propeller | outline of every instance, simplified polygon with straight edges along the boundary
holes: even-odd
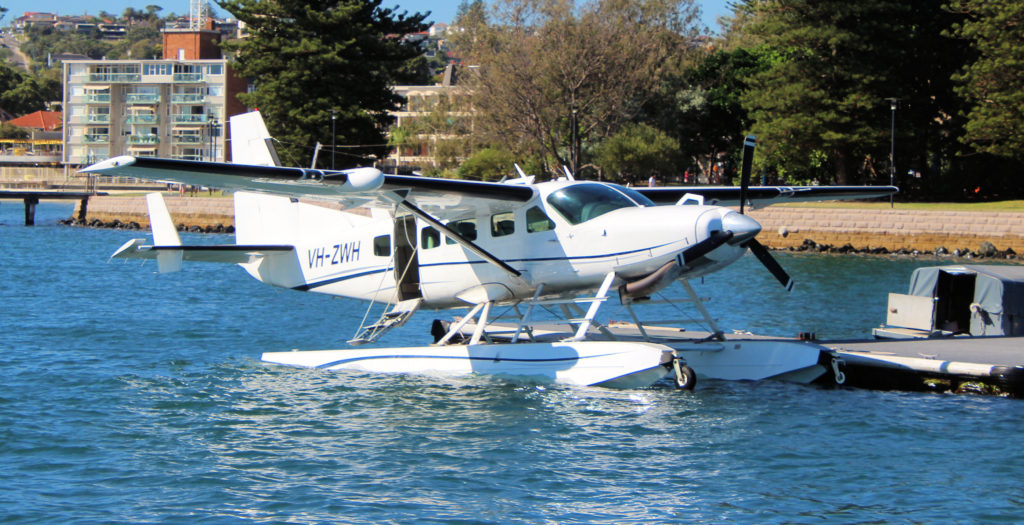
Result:
[[[711,232],[709,237],[684,250],[682,254],[683,264],[688,265],[693,261],[703,256],[732,239],[735,234],[731,231],[724,231],[720,230]]]
[[[793,280],[770,253],[769,250],[755,239],[751,239],[746,246],[787,290],[791,292],[795,283]]]
[[[787,291],[791,291],[795,283],[789,275],[776,260],[765,246],[753,237],[741,245],[750,250],[773,276],[785,287]],[[748,134],[744,142],[741,177],[740,200],[740,214],[744,214],[751,173],[753,155],[756,144],[756,137]],[[700,245],[699,242],[694,248]]]

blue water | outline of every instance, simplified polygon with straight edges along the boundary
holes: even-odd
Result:
[[[2,202],[0,214],[0,523],[631,523],[720,522],[851,523],[1024,522],[1024,401],[1003,398],[819,388],[771,382],[743,383],[700,381],[695,392],[682,393],[665,386],[630,391],[517,384],[486,377],[459,379],[329,372],[269,366],[258,361],[262,351],[340,347],[354,333],[364,311],[360,303],[265,287],[232,266],[194,265],[177,274],[155,275],[155,265],[106,261],[110,253],[137,233],[56,226],[71,211],[68,205],[42,203],[33,229],[24,227],[21,203]],[[788,296],[750,257],[696,286],[726,327],[786,335],[813,330],[821,337],[862,337],[883,320],[887,291],[903,291],[917,261],[856,257],[780,255],[778,260],[798,278],[798,289]],[[398,345],[426,343],[433,312],[423,312],[383,343]],[[196,242],[229,242],[206,235]]]

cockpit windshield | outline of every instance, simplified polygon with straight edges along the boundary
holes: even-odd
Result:
[[[551,193],[547,198],[547,202],[572,224],[579,224],[614,210],[627,207],[648,206],[654,206],[652,201],[635,191],[627,188],[615,185],[591,183],[571,185]]]

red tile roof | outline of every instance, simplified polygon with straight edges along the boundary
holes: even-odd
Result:
[[[8,123],[19,127],[40,129],[46,131],[53,131],[61,128],[62,124],[62,113],[49,111],[38,111],[10,120]]]

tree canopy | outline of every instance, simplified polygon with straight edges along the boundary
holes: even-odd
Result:
[[[1024,55],[1024,3],[1014,0],[954,0],[949,10],[966,15],[963,21],[954,27],[954,34],[965,40],[976,53],[974,60],[966,64],[956,80],[960,82],[956,90],[968,103],[966,131],[962,138],[963,142],[979,151],[1024,160]]]
[[[242,102],[261,111],[265,115],[270,132],[283,144],[280,149],[285,160],[291,164],[308,165],[316,142],[331,144],[333,114],[336,144],[347,146],[337,158],[339,167],[369,163],[369,155],[380,156],[387,150],[383,132],[392,120],[387,111],[396,109],[402,101],[391,89],[392,85],[409,83],[421,73],[408,67],[411,62],[421,60],[419,44],[403,39],[404,35],[426,30],[424,19],[428,14],[410,14],[381,7],[382,0],[223,0],[218,4],[247,25],[248,38],[225,42],[223,48],[236,55],[233,65],[240,74],[253,79],[254,91],[238,96]]]
[[[502,0],[489,16],[484,16],[478,4],[468,4],[461,19],[470,22],[458,44],[469,62],[478,67],[468,83],[477,115],[477,130],[487,141],[522,156],[543,157],[557,166],[574,164],[570,146],[572,114],[576,110],[579,134],[586,150],[612,135],[639,114],[643,103],[652,96],[667,71],[683,57],[695,29],[696,11],[691,0],[595,0],[578,4],[565,0]]]

